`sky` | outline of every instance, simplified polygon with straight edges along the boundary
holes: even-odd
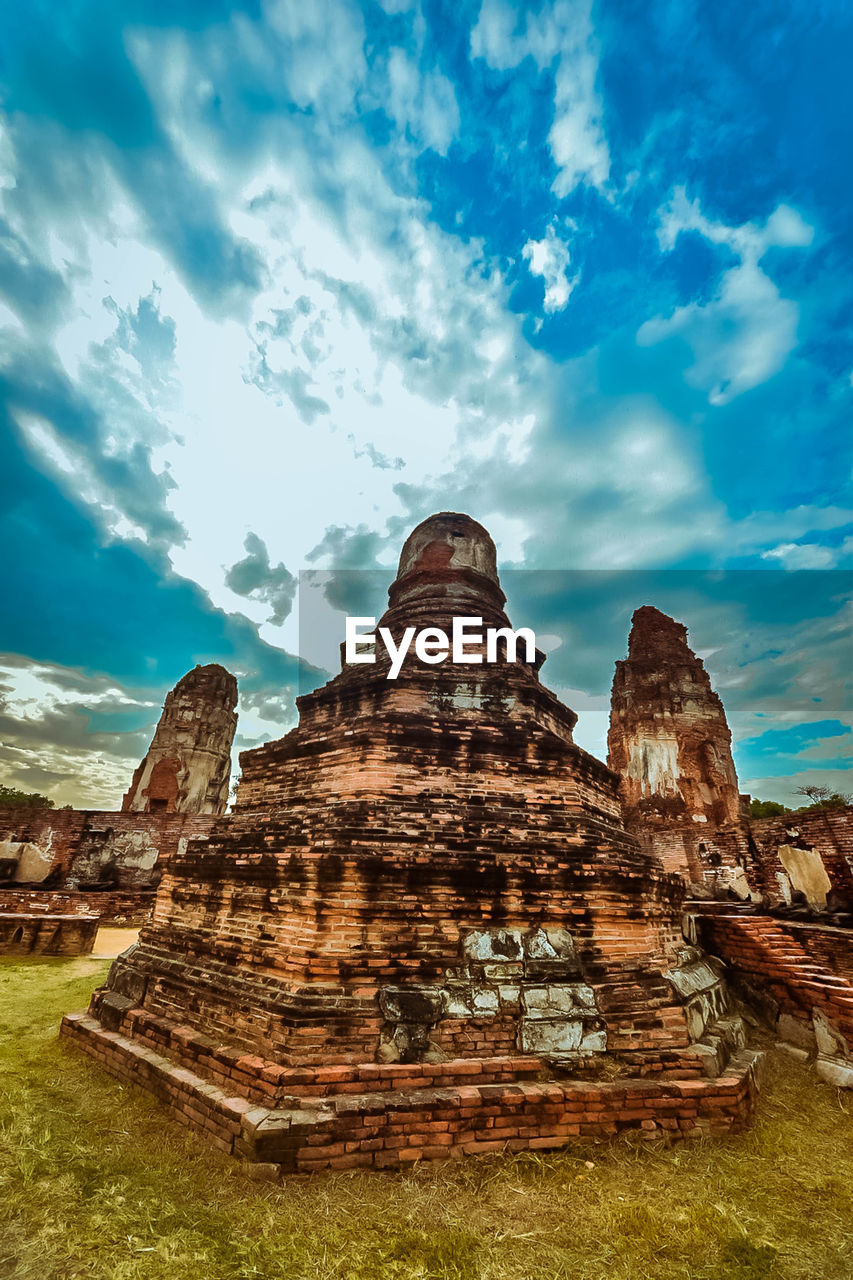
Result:
[[[843,791],[850,775],[853,386],[853,168],[853,9],[823,0],[667,0],[523,4],[369,0],[225,4],[215,0],[32,0],[0,18],[0,781],[84,807],[115,808],[148,744],[167,690],[196,662],[221,661],[239,677],[238,750],[279,736],[296,722],[294,694],[328,678],[316,653],[300,652],[298,583],[304,571],[392,571],[407,531],[434,510],[468,511],[494,535],[515,625],[532,625],[552,649],[542,677],[579,713],[577,742],[603,757],[613,663],[625,654],[632,609],[653,603],[683,621],[727,708],[742,791],[795,802],[797,787],[814,781]]]

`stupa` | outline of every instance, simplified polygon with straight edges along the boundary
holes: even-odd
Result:
[[[695,884],[715,875],[715,855],[709,838],[719,827],[739,821],[740,799],[726,714],[701,659],[688,647],[686,627],[653,606],[642,606],[633,614],[627,658],[616,662],[608,739],[608,764],[622,776],[623,811],[626,823],[661,859],[665,867]]]
[[[225,813],[230,779],[231,749],[236,727],[237,682],[234,676],[219,664],[209,664],[191,669],[166,696],[163,711],[148,751],[135,771],[129,788],[122,801],[122,812],[218,815]]]
[[[298,700],[299,725],[279,740],[245,753],[235,810],[168,860],[151,922],[94,995],[88,1014],[67,1016],[62,1030],[118,1076],[145,1085],[217,1144],[244,1157],[298,1169],[392,1163],[488,1150],[560,1145],[574,1136],[634,1129],[649,1136],[723,1131],[745,1123],[754,1099],[756,1057],[746,1049],[718,965],[684,942],[679,925],[683,887],[622,826],[618,776],[572,742],[575,715],[539,682],[543,654],[513,656],[505,640],[496,662],[470,644],[482,662],[425,662],[410,652],[397,679],[388,679],[390,659],[378,645],[373,663],[349,663],[329,683]],[[441,512],[420,524],[406,541],[381,625],[398,640],[407,627],[451,630],[454,617],[477,617],[485,628],[509,629],[492,540],[482,526],[466,515]]]

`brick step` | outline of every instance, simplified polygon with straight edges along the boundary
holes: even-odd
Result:
[[[276,1163],[285,1171],[410,1165],[422,1159],[534,1149],[557,1149],[574,1140],[609,1138],[631,1130],[639,1137],[672,1139],[737,1132],[745,1128],[754,1107],[761,1054],[743,1049],[730,1061],[726,1076],[715,1080],[676,1080],[654,1085],[643,1079],[625,1079],[617,1082],[543,1081],[488,1085],[462,1083],[446,1088],[421,1087],[413,1080],[407,1089],[382,1094],[364,1090],[359,1094],[326,1098],[320,1108],[255,1106],[238,1092],[226,1092],[157,1053],[83,1015],[67,1015],[60,1034],[94,1057],[105,1070],[126,1083],[142,1086],[167,1105],[176,1119],[201,1131],[212,1145],[254,1162]]]
[[[335,1095],[429,1087],[441,1088],[456,1085],[477,1085],[510,1084],[537,1079],[545,1068],[540,1057],[519,1054],[484,1058],[452,1059],[442,1063],[390,1064],[368,1063],[295,1067],[278,1064],[141,1009],[130,1009],[119,1030],[181,1068],[193,1071],[215,1086],[240,1092],[259,1105],[282,1105],[285,1099],[300,1099],[303,1106]]]

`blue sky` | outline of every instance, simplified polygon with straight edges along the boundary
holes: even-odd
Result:
[[[838,3],[494,3],[187,3],[32,3],[4,16],[0,55],[0,512],[5,553],[0,570],[0,779],[79,804],[114,806],[148,740],[165,692],[194,661],[222,660],[240,678],[240,746],[274,737],[291,724],[299,664],[295,588],[300,569],[389,567],[409,527],[436,509],[466,510],[490,527],[507,570],[589,571],[546,600],[516,577],[515,618],[554,636],[546,674],[580,713],[579,741],[601,755],[608,688],[634,606],[653,602],[686,622],[730,713],[743,789],[786,800],[804,780],[843,786],[849,751],[853,265],[850,251],[853,13]]]

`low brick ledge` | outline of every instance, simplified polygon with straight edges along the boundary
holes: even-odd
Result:
[[[88,921],[101,919],[96,912],[78,912],[66,914],[30,912],[0,912],[0,921],[29,922],[33,921],[60,924],[64,922],[73,922]]]
[[[287,1172],[362,1167],[389,1168],[421,1161],[500,1151],[558,1148],[575,1139],[611,1137],[630,1130],[645,1138],[681,1139],[738,1132],[747,1125],[754,1111],[761,1052],[743,1050],[732,1058],[724,1078],[651,1083],[646,1079],[623,1079],[615,1083],[528,1082],[422,1087],[414,1075],[408,1088],[303,1099],[298,1109],[270,1109],[219,1088],[147,1047],[107,1029],[87,1014],[70,1014],[63,1019],[60,1034],[94,1057],[106,1071],[127,1083],[143,1087],[168,1106],[178,1121],[201,1132],[215,1148],[254,1162],[274,1163]]]

